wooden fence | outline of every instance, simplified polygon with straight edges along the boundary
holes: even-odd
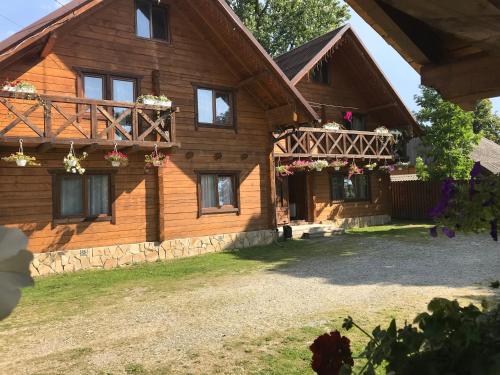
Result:
[[[441,182],[406,181],[391,182],[392,198],[392,217],[398,219],[413,219],[415,220],[430,219],[429,212],[437,203],[441,195]]]

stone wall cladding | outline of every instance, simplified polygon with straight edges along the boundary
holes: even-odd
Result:
[[[128,244],[76,250],[58,251],[35,254],[30,268],[33,276],[41,276],[92,269],[109,269],[128,266],[139,263],[161,261],[229,250],[235,250],[254,246],[271,244],[277,237],[275,230],[262,230],[258,231],[236,233],[190,238],[168,240],[161,243],[148,242],[136,244]]]
[[[375,215],[371,216],[356,217],[346,218],[339,218],[335,220],[329,221],[322,221],[321,224],[332,224],[341,228],[347,229],[357,227],[365,227],[369,226],[384,225],[390,223],[391,219],[390,215]]]

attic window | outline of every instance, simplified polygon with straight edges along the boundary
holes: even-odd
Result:
[[[325,84],[329,84],[329,72],[328,68],[329,68],[327,59],[325,60],[320,63],[314,68],[312,69],[311,74],[311,78],[313,82]]]
[[[169,41],[168,23],[167,10],[165,7],[158,5],[158,1],[148,0],[136,0],[136,35],[141,38],[154,39],[166,41]]]

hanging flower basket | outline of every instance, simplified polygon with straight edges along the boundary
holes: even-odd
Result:
[[[395,170],[395,169],[394,165],[383,165],[379,167],[379,170],[387,173],[390,173]]]
[[[310,165],[310,162],[308,161],[300,160],[296,160],[291,163],[290,168],[297,172],[304,171],[308,169]]]
[[[36,162],[36,158],[23,154],[25,153],[19,152],[15,152],[17,153],[12,154],[8,157],[6,157],[2,158],[3,161],[10,162],[15,162],[17,166],[21,167],[30,166],[39,166],[40,164]]]
[[[397,162],[395,165],[395,167],[398,169],[396,170],[401,170],[409,168],[410,164],[409,162]]]
[[[364,171],[363,169],[358,167],[354,161],[350,166],[349,169],[348,177],[349,179],[354,175],[359,175],[364,173]]]
[[[281,177],[284,177],[295,174],[294,173],[294,172],[290,165],[280,165],[275,168],[276,170],[276,174]]]
[[[312,162],[311,162],[309,166],[310,169],[313,170],[320,172],[329,166],[329,163],[325,160],[317,160]]]
[[[21,138],[19,141],[20,146],[19,147],[19,151],[15,153],[14,153],[7,157],[3,157],[2,160],[6,162],[15,162],[18,167],[35,166],[40,166],[35,157],[34,157],[24,154],[23,147],[23,141]]]
[[[141,103],[147,105],[157,106],[167,108],[171,108],[172,106],[172,102],[168,97],[161,95],[162,96],[146,95],[141,95],[137,100],[138,103]]]
[[[36,93],[36,87],[32,84],[25,81],[22,81],[18,80],[16,81],[8,81],[4,82],[4,84],[2,88],[2,90],[11,92],[24,93],[29,93],[33,94]]]
[[[117,152],[117,147],[115,144],[115,149],[112,151],[107,153],[104,157],[108,162],[110,162],[111,166],[116,168],[120,167],[124,167],[128,165],[129,160],[127,155],[118,151]]]
[[[373,162],[375,163],[371,163],[364,165],[364,169],[369,170],[367,171],[372,171],[377,167],[377,163]]]
[[[85,152],[83,152],[82,156],[79,157],[75,154],[73,146],[73,142],[71,142],[70,151],[67,156],[63,159],[63,162],[66,172],[70,173],[83,175],[85,173],[85,169],[81,166],[80,162],[87,158],[88,154]]]
[[[155,145],[155,149],[151,154],[147,155],[145,155],[145,160],[146,166],[147,168],[156,167],[161,167],[168,162],[169,158],[168,156],[160,152],[158,152],[157,145]]]
[[[334,170],[338,171],[342,168],[343,168],[348,165],[348,162],[345,160],[335,160],[329,165],[334,168]]]

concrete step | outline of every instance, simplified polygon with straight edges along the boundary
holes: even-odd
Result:
[[[310,224],[308,225],[298,225],[292,226],[292,237],[295,239],[311,239],[329,237],[345,233],[345,229],[334,226],[322,224]],[[283,234],[283,228],[279,227],[279,234],[281,238]]]

